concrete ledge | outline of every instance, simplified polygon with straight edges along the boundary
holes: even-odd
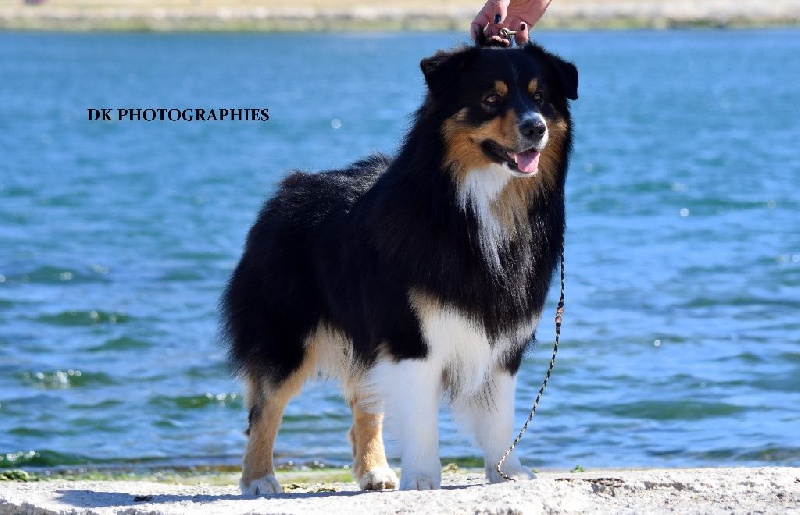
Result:
[[[28,483],[0,482],[0,513],[154,514],[327,513],[504,513],[754,513],[800,513],[800,468],[728,468],[713,469],[605,470],[585,472],[541,472],[536,480],[492,485],[486,484],[481,473],[446,473],[442,490],[418,492],[358,492],[354,483],[290,485],[285,494],[254,498],[241,497],[236,486],[189,486],[141,481],[73,481],[57,480]]]

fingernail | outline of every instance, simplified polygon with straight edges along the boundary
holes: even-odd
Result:
[[[501,18],[500,14],[496,14],[494,18],[494,22],[495,24],[499,24],[501,20]]]

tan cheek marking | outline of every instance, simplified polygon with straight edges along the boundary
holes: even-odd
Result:
[[[446,149],[444,164],[452,169],[457,184],[461,184],[469,171],[489,166],[493,163],[484,153],[480,145],[482,141],[492,140],[506,147],[513,147],[516,142],[516,132],[517,118],[513,110],[509,110],[502,117],[496,117],[477,127],[470,126],[463,121],[463,112],[459,112],[444,123],[442,128]]]
[[[505,115],[501,118],[502,122],[502,128],[499,132],[493,139],[505,147],[512,148],[516,145],[518,119],[516,113],[513,109],[508,109]]]
[[[511,181],[501,192],[492,204],[493,213],[511,238],[523,238],[530,237],[531,229],[527,221],[527,211],[528,207],[540,190],[545,190],[555,187],[558,179],[558,171],[561,167],[568,126],[565,119],[560,117],[548,120],[549,140],[547,145],[540,158],[539,176],[531,178],[519,178]]]
[[[554,185],[557,178],[558,171],[562,164],[562,159],[565,149],[567,130],[567,121],[560,117],[548,120],[549,139],[546,148],[541,154],[539,167],[543,178],[550,185]]]
[[[476,142],[474,129],[455,122],[447,121],[442,128],[446,149],[444,161],[444,166],[451,169],[457,184],[461,184],[466,177],[467,172],[471,169],[487,166],[490,162]]]

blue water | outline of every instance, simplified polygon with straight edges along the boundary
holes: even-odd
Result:
[[[245,445],[246,417],[239,384],[230,377],[216,339],[216,303],[260,204],[289,167],[320,169],[342,165],[371,151],[393,151],[424,91],[418,60],[464,39],[457,33],[410,34],[186,35],[0,33],[0,467],[139,462],[237,463]],[[800,464],[800,68],[800,29],[786,31],[542,32],[540,41],[579,65],[581,99],[574,103],[576,148],[568,182],[567,295],[562,345],[551,382],[532,427],[520,446],[524,462],[538,468]],[[309,388],[288,408],[277,448],[279,461],[347,463],[349,414],[334,384],[324,383]],[[268,107],[269,122],[88,122],[88,107]],[[524,419],[548,364],[553,327],[548,314],[539,331],[540,347],[525,361],[518,392],[518,426]],[[479,453],[442,412],[442,456],[470,459]]]

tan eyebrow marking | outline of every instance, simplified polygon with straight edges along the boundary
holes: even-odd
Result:
[[[529,82],[528,86],[528,90],[530,94],[533,94],[537,92],[539,88],[538,84],[538,80],[534,78]]]
[[[494,83],[496,93],[501,96],[507,96],[508,94],[508,87],[506,83],[502,81],[498,80]]]

